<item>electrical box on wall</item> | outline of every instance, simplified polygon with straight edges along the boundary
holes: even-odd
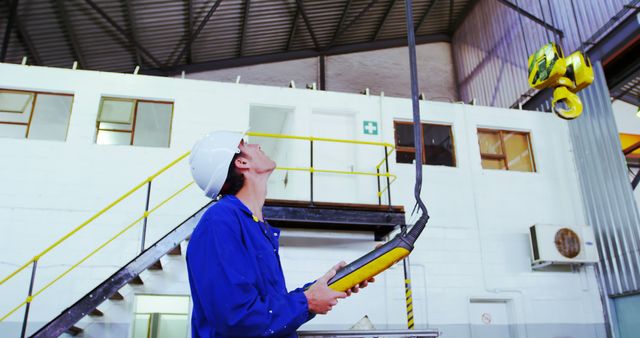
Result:
[[[593,228],[589,226],[561,226],[553,225],[537,224],[530,227],[530,238],[532,258],[532,267],[537,267],[546,266],[552,264],[592,264],[598,262],[598,254],[594,235]]]

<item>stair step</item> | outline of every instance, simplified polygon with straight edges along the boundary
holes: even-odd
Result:
[[[149,266],[148,270],[163,270],[162,264],[160,260],[157,260],[157,261],[150,266]]]
[[[96,317],[100,317],[104,316],[103,312],[101,311],[97,308],[96,308],[89,312],[89,316]]]
[[[76,326],[73,326],[68,329],[65,331],[69,334],[73,336],[76,336],[84,331],[80,328]]]
[[[173,255],[175,256],[182,255],[181,247],[182,246],[178,245],[176,247],[171,250],[168,254],[169,255]]]
[[[144,284],[140,276],[136,276],[128,282],[128,284],[137,285],[142,285]]]
[[[117,290],[114,294],[109,297],[110,300],[123,300],[124,298],[120,292],[118,291]]]

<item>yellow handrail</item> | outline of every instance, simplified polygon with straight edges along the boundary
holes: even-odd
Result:
[[[247,132],[248,137],[249,136],[275,138],[289,139],[332,142],[371,145],[389,147],[389,151],[385,153],[385,156],[375,167],[378,171],[382,165],[388,160],[388,158],[396,149],[395,145],[390,143],[380,142],[363,141],[315,137],[297,136],[271,133]],[[389,173],[384,174],[376,173],[355,172],[328,170],[320,170],[312,167],[304,168],[278,167],[275,169],[297,171],[320,172],[343,174],[391,177],[391,179],[386,187],[380,191],[377,192],[377,196],[381,197],[382,195],[397,178],[397,176]]]
[[[383,189],[377,192],[378,197],[381,197],[383,193],[389,189],[390,185],[394,183],[396,181],[397,177],[396,175],[392,175],[391,174],[392,178],[387,186]]]
[[[27,299],[18,305],[1,318],[0,317],[0,322],[4,321],[7,318],[14,313],[24,305],[25,305],[28,303]]]
[[[187,152],[156,172],[98,212],[78,226],[36,255],[16,270],[0,281],[0,286],[25,269],[31,264],[38,261],[46,254],[103,214],[163,173],[188,156],[191,152]],[[32,302],[34,298],[40,294],[103,248],[170,200],[174,198],[185,190],[195,182],[190,182],[179,190],[150,210],[145,212],[139,217],[111,238],[92,251],[86,256],[66,270],[33,294],[32,296],[26,297],[24,301],[0,318],[0,323],[7,318],[24,305]],[[275,134],[252,132],[247,132],[248,136],[277,138],[313,141],[346,143],[389,147],[390,151],[386,154],[385,158],[376,166],[376,170],[382,165],[387,157],[395,150],[395,146],[388,143],[350,140]],[[377,173],[354,171],[346,171],[319,169],[312,167],[307,168],[287,167],[278,167],[279,170],[305,171],[312,172],[372,176],[392,178],[389,184],[386,188],[378,192],[378,196],[388,189],[390,184],[396,180],[397,176],[390,173]]]
[[[68,269],[52,281],[44,286],[38,291],[33,294],[32,298],[35,298],[37,296],[75,268],[99,251],[104,247],[113,241],[146,217],[147,217],[159,208],[170,200],[174,198],[185,190],[195,182],[190,182],[182,188],[173,194],[153,208],[147,212],[144,212],[140,217],[135,220],[122,230],[101,245]]]
[[[395,149],[394,145],[389,143],[379,142],[364,141],[341,139],[329,138],[325,138],[309,136],[300,136],[280,134],[270,133],[248,132],[245,134],[249,136],[274,138],[291,139],[329,142],[346,143],[355,144],[370,145],[383,146],[390,147]]]
[[[66,275],[106,246],[112,242],[134,226],[154,212],[159,208],[174,198],[185,190],[195,182],[190,182],[176,192],[148,211],[141,213],[143,214],[120,231],[117,234],[106,241],[80,260],[55,278],[30,296],[26,297],[25,300],[16,307],[2,317],[0,318],[0,322],[7,318],[25,304],[30,303],[40,294]]]
[[[280,134],[268,133],[252,132],[248,132],[245,134],[249,136],[260,137],[277,138],[316,141],[334,142],[355,144],[370,145],[389,147],[390,149],[384,158],[377,164],[375,168],[379,169],[381,165],[385,162],[388,156],[392,154],[395,150],[395,145],[389,143],[381,142],[362,141],[328,138],[297,136]]]
[[[395,151],[395,147],[393,147],[388,151],[390,152],[386,153],[385,158],[384,158],[376,165],[376,169],[379,169],[381,165],[387,161],[389,155],[390,155]]]
[[[387,177],[396,178],[396,175],[389,173],[379,173],[367,172],[351,171],[329,170],[321,169],[317,169],[313,167],[276,167],[277,170],[298,171],[303,171],[310,172],[342,174],[351,175],[370,176]]]
[[[190,154],[190,152],[187,152],[179,157],[133,188],[124,194],[94,215],[86,221],[81,224],[65,235],[48,247],[28,261],[18,269],[0,281],[0,285],[3,284],[25,268],[34,261],[38,261],[43,256],[71,236],[76,233],[97,218],[129,196],[138,190],[146,184],[170,168]]]

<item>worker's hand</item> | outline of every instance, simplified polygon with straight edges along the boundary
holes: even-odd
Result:
[[[347,296],[351,296],[352,293],[358,293],[360,289],[367,287],[368,284],[371,283],[375,282],[375,278],[373,277],[372,277],[369,279],[364,281],[357,285],[346,291]]]
[[[309,311],[316,314],[326,314],[338,303],[338,299],[347,297],[347,293],[343,292],[339,292],[329,288],[327,284],[330,279],[335,275],[338,269],[346,265],[346,262],[341,262],[336,265],[323,276],[320,278],[304,292],[307,299]]]
[[[347,296],[351,296],[352,293],[358,293],[360,289],[367,287],[368,284],[371,283],[375,282],[375,278],[373,277],[369,278],[371,279],[366,280],[355,286],[349,290],[346,291],[347,295]],[[375,247],[376,249],[382,246],[384,244],[382,243],[378,243]]]

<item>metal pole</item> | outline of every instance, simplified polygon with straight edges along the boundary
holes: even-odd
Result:
[[[635,175],[631,183],[632,187],[632,190],[635,190],[638,185],[639,182],[640,184],[640,170],[638,170],[638,171]]]
[[[151,180],[150,182],[149,180],[148,185],[145,208],[145,215],[143,220],[143,224],[141,242],[141,248],[140,252],[142,253],[145,249],[145,245],[146,231],[148,218],[147,213],[149,209],[150,198],[151,186]]]
[[[409,255],[403,259],[404,274],[405,282],[405,293],[406,305],[407,321],[407,325],[408,329],[413,330],[414,328],[414,320],[412,298],[412,288],[411,279],[410,264]],[[404,233],[406,226],[402,226]]]
[[[322,90],[326,90],[326,59],[325,61],[326,56],[322,53],[319,57],[319,70],[320,74],[319,89]]]
[[[381,190],[380,173],[380,169],[378,168],[376,168],[377,172],[377,189],[378,205],[381,205]]]
[[[313,206],[314,198],[314,193],[313,195],[314,190],[313,177],[314,179],[313,159],[313,140],[310,140],[310,202],[311,206]]]
[[[21,336],[23,338],[26,336],[26,332],[29,313],[30,308],[30,304],[32,300],[31,298],[33,290],[34,283],[36,270],[37,268],[37,260],[34,260],[33,263],[31,278],[28,293],[27,302],[26,304],[24,317],[22,325]]]
[[[384,149],[385,155],[385,165],[387,177],[386,175],[387,186],[388,204],[388,205],[391,210],[391,198],[390,183],[389,170],[388,157],[387,148],[385,145]]]

